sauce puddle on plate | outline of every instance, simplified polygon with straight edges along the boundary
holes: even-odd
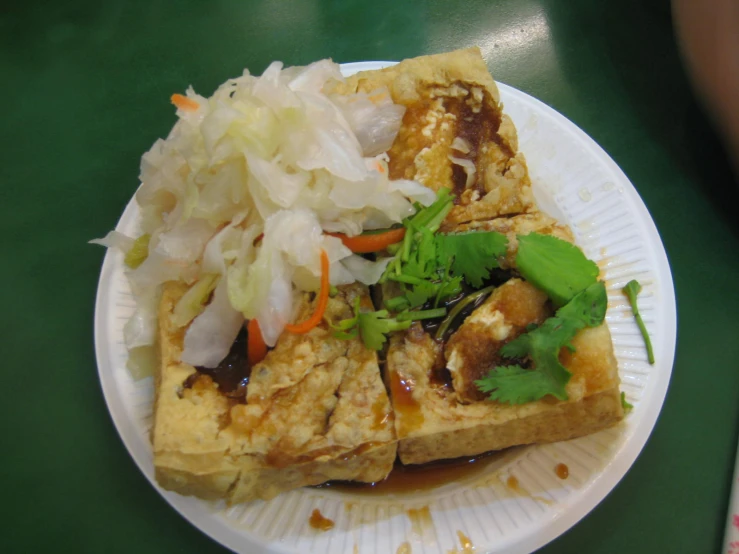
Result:
[[[555,473],[557,477],[563,480],[567,479],[569,476],[569,469],[567,465],[563,463],[560,463],[555,466]]]
[[[322,515],[319,509],[317,508],[313,510],[309,519],[309,523],[312,528],[321,531],[328,531],[334,527],[334,521]]]
[[[383,495],[397,493],[408,493],[426,491],[454,482],[473,477],[482,473],[489,467],[501,459],[509,451],[505,450],[487,453],[472,457],[465,457],[448,460],[443,460],[426,464],[406,466],[397,461],[391,473],[385,480],[373,483],[363,483],[340,481],[332,481],[318,486],[315,488],[325,488],[354,494]]]

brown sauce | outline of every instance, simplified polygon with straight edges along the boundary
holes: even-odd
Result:
[[[451,373],[445,365],[445,362],[443,356],[443,351],[439,348],[441,363],[434,364],[429,372],[429,381],[430,385],[438,389],[445,389],[451,391],[453,388],[453,383]]]
[[[330,519],[325,517],[321,513],[317,508],[313,510],[309,519],[309,525],[314,529],[321,531],[328,531],[334,527],[334,521]]]
[[[569,469],[567,465],[563,463],[560,463],[555,466],[555,473],[557,477],[563,480],[567,479],[569,476]]]
[[[458,204],[461,198],[462,193],[466,190],[467,174],[463,167],[457,164],[452,164],[452,178],[454,198],[454,203]],[[476,176],[472,186],[478,178]]]
[[[469,537],[464,534],[461,530],[457,530],[457,535],[459,539],[461,548],[464,549],[461,551],[465,553],[474,551],[474,546],[471,541]]]
[[[396,372],[392,372],[390,376],[390,386],[392,399],[397,425],[397,429],[399,437],[404,437],[422,425],[424,421],[424,417],[420,406],[412,395],[414,383],[411,379],[405,378]]]
[[[516,492],[521,492],[518,479],[513,475],[510,475],[507,480],[506,482],[506,486],[510,489]]]
[[[405,542],[401,543],[396,551],[396,554],[412,554],[412,548],[409,542],[405,541]]]
[[[544,503],[542,504],[552,505],[552,501],[550,499],[540,496],[532,494],[521,487],[518,478],[511,474],[506,481],[506,485],[509,490],[519,496],[523,497],[527,497],[537,502]]]
[[[461,284],[462,290],[459,294],[440,303],[440,307],[445,307],[447,310],[447,314],[460,302],[469,295],[481,289],[492,285],[497,287],[509,280],[512,276],[511,272],[496,268],[491,270],[490,274],[479,289],[469,285],[463,280]],[[449,336],[455,332],[468,316],[486,300],[489,296],[482,296],[461,311],[450,325],[442,340],[446,340]],[[446,316],[441,318],[422,320],[423,329],[434,338],[439,327]],[[433,302],[429,302],[420,309],[424,310],[434,308]]]
[[[411,532],[418,537],[423,537],[429,533],[435,531],[430,511],[428,506],[424,506],[416,509],[415,508],[409,509],[406,512],[411,524]]]
[[[468,154],[454,153],[458,156],[465,158],[473,162],[476,168],[476,174],[471,186],[481,194],[485,194],[484,181],[485,164],[480,161],[481,147],[484,143],[494,142],[508,158],[513,157],[514,153],[506,141],[500,136],[501,114],[494,100],[487,91],[483,90],[483,97],[479,111],[475,113],[467,101],[460,100],[447,102],[449,111],[455,114],[457,123],[457,136],[467,142],[471,147]],[[455,203],[457,203],[466,189],[467,173],[459,166],[454,163],[452,178],[455,197]],[[460,87],[467,88],[463,83],[457,83]]]
[[[505,451],[481,454],[473,457],[465,457],[448,460],[443,460],[417,465],[404,465],[398,461],[389,475],[385,480],[373,483],[365,483],[338,481],[331,481],[319,486],[354,494],[378,495],[410,493],[430,490],[444,485],[480,474],[493,463],[500,459]]]
[[[197,366],[197,373],[192,374],[182,385],[186,388],[191,388],[200,375],[208,375],[218,386],[218,390],[230,398],[241,400],[245,399],[251,368],[248,363],[247,356],[247,334],[246,329],[242,329],[234,342],[228,355],[214,368],[209,368]]]

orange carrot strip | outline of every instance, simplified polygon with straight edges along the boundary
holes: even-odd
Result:
[[[405,235],[406,228],[397,228],[378,234],[360,235],[351,237],[338,233],[326,233],[337,238],[354,253],[365,253],[381,251],[391,245],[402,241]]]
[[[181,94],[176,94],[171,95],[171,102],[179,109],[187,111],[194,111],[198,110],[200,106],[198,102]]]
[[[247,328],[247,356],[249,365],[253,366],[262,361],[265,357],[267,353],[267,346],[263,339],[257,319],[253,319],[249,320]]]
[[[296,334],[303,334],[307,333],[321,322],[328,303],[330,285],[329,278],[329,261],[327,253],[322,248],[321,253],[321,278],[320,289],[315,309],[311,317],[299,324],[287,324],[284,330]]]

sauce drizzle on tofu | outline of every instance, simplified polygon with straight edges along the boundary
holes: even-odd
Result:
[[[196,367],[197,372],[192,374],[183,384],[183,388],[192,388],[196,381],[203,375],[209,376],[218,387],[219,391],[229,398],[245,401],[246,391],[251,371],[247,358],[247,330],[242,329],[234,342],[228,355],[214,368]]]
[[[405,378],[396,372],[392,372],[390,376],[390,388],[393,406],[397,423],[396,428],[400,439],[417,429],[422,426],[424,421],[424,416],[418,403],[413,397],[413,381]]]

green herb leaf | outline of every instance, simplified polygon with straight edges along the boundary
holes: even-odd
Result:
[[[510,366],[500,366],[496,368],[494,379],[489,376],[481,380],[476,381],[478,388],[485,393],[490,393],[491,397],[500,402],[512,404],[521,404],[531,402],[557,391],[556,397],[563,399],[567,398],[563,384],[545,372],[528,370],[516,365]]]
[[[410,308],[420,307],[432,298],[435,298],[439,290],[439,284],[437,284],[427,280],[423,280],[418,284],[411,287],[406,287],[404,296],[407,300]]]
[[[534,369],[524,369],[519,365],[499,366],[489,372],[485,378],[476,381],[477,387],[483,392],[488,393],[492,400],[512,404],[518,404],[537,400],[547,395],[551,395],[561,400],[568,399],[565,387],[572,375],[559,361],[559,352],[562,347],[572,348],[570,342],[577,332],[585,327],[594,327],[603,323],[607,304],[605,285],[601,282],[596,282],[578,294],[566,305],[558,310],[554,317],[549,318],[540,326],[518,337],[501,348],[501,355],[510,358],[531,360]]]
[[[333,331],[332,335],[336,338],[344,340],[352,339],[357,337],[359,332],[358,327],[358,322],[361,299],[358,295],[355,299],[353,309],[354,316],[353,317],[342,320],[335,324],[329,323],[329,325]]]
[[[449,298],[456,296],[462,292],[462,276],[457,276],[453,277],[448,277],[441,283],[438,291],[436,297],[435,305],[438,306],[439,303]]]
[[[331,328],[337,331],[346,331],[351,329],[357,325],[359,312],[360,310],[361,299],[358,295],[355,299],[353,309],[354,316],[340,321],[336,324],[329,323]]]
[[[498,232],[470,232],[454,234],[434,235],[452,206],[452,197],[447,189],[442,189],[438,194],[437,199],[430,207],[423,208],[403,222],[408,230],[401,245],[397,250],[395,260],[390,263],[380,282],[394,281],[401,284],[398,295],[384,300],[386,307],[394,311],[418,308],[429,303],[437,307],[445,300],[462,292],[462,279],[466,280],[474,286],[481,286],[491,269],[498,266],[498,257],[506,252],[507,238]]]
[[[452,260],[451,269],[453,274],[463,276],[468,283],[475,287],[481,287],[484,279],[488,277],[491,269],[499,267],[498,258],[506,253],[508,241],[505,235],[494,231],[476,231],[459,233],[436,235],[436,253],[440,266]]]
[[[628,298],[637,324],[644,340],[647,351],[649,364],[654,364],[655,360],[651,340],[642,318],[638,310],[637,301],[637,297],[642,288],[639,282],[635,280],[632,280],[622,289]]]
[[[416,236],[411,243],[408,259],[402,265],[401,273],[407,275],[418,278],[428,278],[436,275],[438,268],[436,261],[436,246],[433,233],[429,229],[425,228],[413,234]]]
[[[353,339],[360,336],[367,347],[379,351],[387,340],[386,335],[394,331],[408,328],[411,324],[411,320],[401,322],[393,318],[389,318],[387,310],[368,312],[362,312],[360,306],[361,299],[356,296],[353,308],[354,316],[329,325],[333,330],[333,337],[345,340]]]
[[[596,282],[599,274],[598,266],[592,261],[586,258],[582,251],[576,246],[553,236],[532,233],[518,236],[519,245],[516,260],[517,268],[524,278],[549,296],[557,307],[567,304],[578,293]]]
[[[368,349],[381,350],[387,339],[387,335],[394,331],[406,329],[411,326],[411,321],[398,322],[395,318],[389,318],[386,310],[362,313],[360,312],[358,321],[359,333],[365,345]]]
[[[405,310],[410,308],[410,304],[408,300],[405,296],[396,296],[391,298],[385,298],[383,302],[386,308],[391,311],[397,312]]]

